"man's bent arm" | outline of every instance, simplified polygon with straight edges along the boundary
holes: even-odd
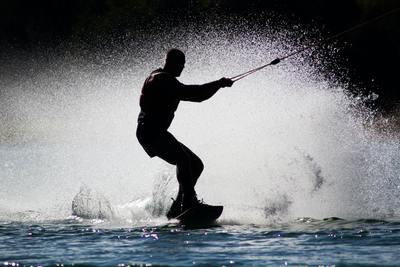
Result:
[[[229,79],[223,78],[222,79],[201,85],[189,85],[179,84],[179,95],[180,99],[185,101],[200,102],[204,101],[212,97],[220,88],[224,87],[231,86],[233,82]]]

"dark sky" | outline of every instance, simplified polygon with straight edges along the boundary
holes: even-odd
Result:
[[[279,15],[286,20],[297,21],[306,24],[313,24],[321,26],[326,30],[327,35],[341,31],[368,19],[400,7],[400,0],[305,0],[301,1],[291,0],[255,0],[251,1],[237,0],[55,0],[1,0],[0,5],[0,56],[9,55],[11,51],[32,51],[39,47],[56,47],[67,43],[72,45],[95,42],[96,38],[102,38],[128,31],[136,31],[135,27],[157,20],[163,20],[165,16],[174,17],[179,21],[180,16],[189,16],[195,19],[203,14],[221,14],[225,16],[231,15],[248,17],[258,13]],[[400,59],[400,11],[381,20],[343,37],[341,41],[350,45],[341,52],[354,79],[363,83],[365,87],[377,92],[382,96],[382,105],[392,105],[400,100],[398,76],[399,69],[397,65]]]

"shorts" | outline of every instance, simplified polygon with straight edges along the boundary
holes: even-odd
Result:
[[[186,157],[189,149],[181,143],[169,132],[165,130],[161,130],[149,129],[143,125],[139,123],[136,133],[137,138],[139,142],[146,152],[150,157],[158,156],[166,161],[171,164],[176,165],[179,158]]]

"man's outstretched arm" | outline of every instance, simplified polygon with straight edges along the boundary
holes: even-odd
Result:
[[[208,83],[200,85],[189,85],[179,84],[178,94],[181,100],[188,101],[197,102],[201,102],[210,98],[221,88],[226,87],[231,87],[233,83],[232,79],[225,78],[221,78],[221,79]]]

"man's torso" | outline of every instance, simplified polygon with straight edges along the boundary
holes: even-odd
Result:
[[[174,114],[180,102],[178,91],[179,82],[170,74],[161,69],[157,69],[151,73],[151,74],[145,81],[141,91],[140,102],[141,111],[138,120],[139,124],[143,124],[144,126],[154,128],[154,130],[167,130],[171,124],[174,117]]]

